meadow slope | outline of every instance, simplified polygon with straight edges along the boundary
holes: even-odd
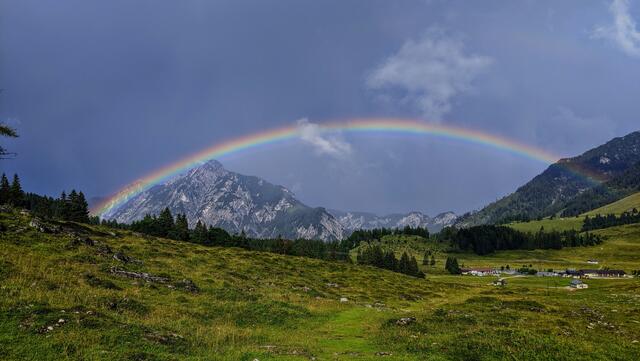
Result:
[[[412,360],[627,360],[640,359],[640,289],[638,279],[588,281],[591,288],[573,292],[566,289],[567,279],[511,278],[503,289],[488,285],[492,279],[431,274],[423,280],[375,268],[228,248],[206,247],[96,227],[63,223],[58,233],[44,233],[29,225],[32,216],[23,212],[0,213],[0,359],[7,360]],[[613,232],[602,246],[636,249],[635,240],[617,241]],[[628,258],[624,266],[638,266],[637,258]],[[396,323],[402,317],[415,317],[405,325]],[[623,238],[628,230],[620,229]]]

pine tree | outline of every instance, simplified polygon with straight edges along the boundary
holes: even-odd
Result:
[[[429,261],[430,251],[426,251],[423,257],[423,259],[422,264],[424,265],[428,265],[429,263]]]
[[[207,233],[208,231],[206,226],[199,220],[198,221],[195,226],[191,236],[191,241],[195,243],[202,244],[206,244],[208,235]]]
[[[460,268],[458,264],[457,258],[449,257],[448,257],[446,261],[445,268],[450,274],[460,274],[461,272]]]
[[[175,225],[173,216],[167,206],[160,214],[157,220],[158,224],[158,236],[163,237],[167,237],[172,230],[174,229]]]
[[[181,241],[189,241],[189,233],[188,222],[185,214],[178,214],[176,217],[175,224],[173,230],[169,233],[169,238]]]
[[[423,272],[419,269],[418,263],[415,257],[413,256],[412,255],[408,265],[408,274],[411,275],[415,277],[422,278],[425,276]]]
[[[83,192],[76,193],[73,189],[69,197],[69,211],[67,216],[67,220],[84,223],[89,223],[89,215],[88,204],[84,195]]]
[[[395,256],[395,255],[391,250],[384,255],[383,266],[383,268],[393,271],[396,271],[398,267],[398,261]]]
[[[25,196],[20,183],[20,180],[17,174],[14,174],[13,181],[10,187],[9,198],[9,203],[15,206],[22,206],[24,202],[24,198]]]
[[[10,185],[8,179],[4,173],[3,173],[1,178],[0,185],[0,204],[5,204],[9,202],[10,194]]]
[[[401,257],[398,263],[398,272],[405,274],[409,274],[410,267],[409,262],[410,264],[410,260],[408,254],[404,252]]]

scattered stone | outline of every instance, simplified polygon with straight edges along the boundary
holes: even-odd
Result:
[[[341,297],[340,300],[341,303],[347,303],[349,301],[348,298],[344,297]]]
[[[130,263],[132,260],[132,258],[128,256],[121,252],[116,252],[115,254],[114,252],[113,258],[116,260],[126,264],[126,263]]]
[[[51,225],[44,222],[38,218],[34,217],[30,222],[29,225],[34,228],[38,231],[42,233],[59,233],[60,231],[60,227],[55,225]]]
[[[69,247],[71,248],[75,248],[79,246],[83,245],[91,247],[96,246],[97,242],[87,237],[75,236],[69,243]]]
[[[398,319],[395,323],[399,326],[406,326],[415,322],[416,322],[416,318],[414,317],[406,317]]]
[[[633,344],[640,342],[637,340],[633,340],[632,343],[635,343]]]
[[[97,246],[96,252],[98,255],[107,256],[113,254],[113,252],[111,248],[107,245],[101,244]]]
[[[0,205],[0,212],[4,213],[8,213],[12,211],[12,208],[8,205]]]
[[[185,290],[192,293],[198,293],[199,289],[193,281],[188,279],[184,279],[174,284],[177,288]]]
[[[381,352],[376,352],[375,355],[378,356],[390,356],[393,354],[390,352],[385,352],[379,351]]]
[[[54,327],[52,326],[47,326],[47,330],[49,331],[53,331]]]
[[[65,320],[61,318],[61,319],[58,320],[58,324],[63,324],[67,321]]]
[[[170,279],[166,277],[152,275],[148,273],[142,272],[135,272],[123,270],[119,268],[115,267],[111,267],[109,271],[112,274],[124,277],[138,279],[142,279],[148,282],[165,283],[169,283]]]
[[[336,283],[326,283],[327,288],[328,287],[337,288],[340,286]]]

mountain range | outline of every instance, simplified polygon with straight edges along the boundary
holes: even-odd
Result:
[[[208,225],[222,228],[232,233],[245,232],[248,236],[262,238],[273,238],[278,237],[320,239],[325,241],[342,239],[356,229],[403,227],[407,225],[414,227],[426,227],[433,231],[453,223],[455,215],[449,212],[432,218],[418,212],[380,217],[371,213],[355,212],[328,211],[324,208],[307,206],[295,198],[294,194],[284,187],[272,184],[258,177],[244,175],[226,170],[219,161],[211,160],[163,184],[157,185],[137,195],[120,207],[102,216],[107,219],[114,219],[125,224],[142,219],[146,214],[157,215],[167,206],[173,214],[185,214],[191,226],[200,220]]]
[[[562,159],[551,165],[543,172],[511,194],[479,210],[457,217],[453,212],[447,212],[431,217],[419,212],[379,216],[374,213],[330,210],[320,207],[310,207],[298,200],[293,193],[284,187],[272,184],[258,177],[242,175],[225,169],[219,162],[213,160],[203,164],[163,184],[157,185],[139,194],[120,207],[102,216],[125,223],[141,219],[148,214],[159,214],[166,206],[175,214],[185,214],[191,226],[199,220],[211,226],[221,227],[232,233],[244,232],[251,237],[268,238],[309,238],[327,240],[341,239],[358,229],[417,227],[425,227],[434,233],[447,226],[468,227],[473,225],[502,223],[514,220],[531,219],[558,215],[574,216],[617,200],[640,190],[640,132],[633,132],[623,137],[615,138],[576,157]]]
[[[398,213],[381,216],[372,213],[364,212],[348,212],[330,209],[329,211],[339,222],[348,234],[359,229],[390,228],[401,228],[408,226],[415,228],[419,227],[426,228],[431,232],[439,232],[443,227],[452,225],[455,221],[457,216],[452,212],[446,212],[439,214],[433,218],[420,212]]]

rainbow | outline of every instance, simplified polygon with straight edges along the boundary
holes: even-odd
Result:
[[[560,157],[541,149],[513,140],[476,130],[441,124],[427,123],[423,121],[400,119],[354,119],[354,120],[330,122],[318,125],[318,131],[325,133],[343,132],[348,133],[393,133],[426,135],[456,140],[490,147],[540,162],[550,164],[559,161]],[[93,208],[92,213],[101,216],[119,207],[136,195],[148,189],[154,185],[159,184],[208,160],[219,158],[242,151],[288,140],[298,138],[300,134],[300,126],[294,125],[240,137],[223,142],[214,145],[155,171],[137,180],[121,189],[111,197]]]

